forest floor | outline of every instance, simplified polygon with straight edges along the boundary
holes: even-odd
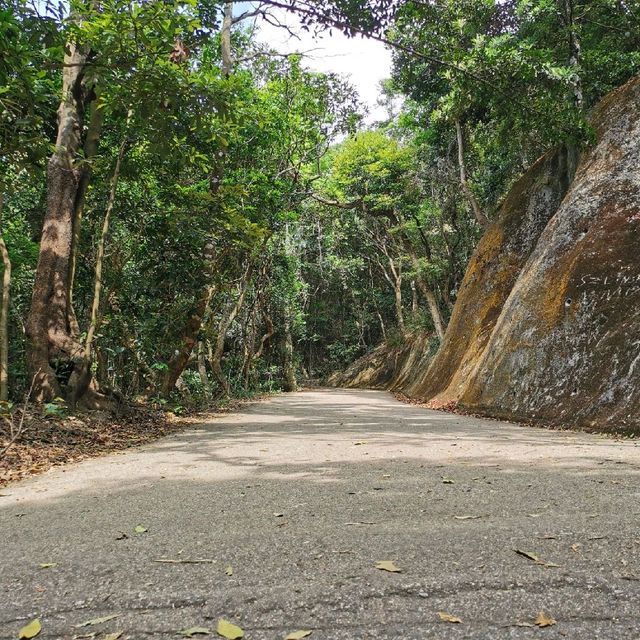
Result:
[[[640,638],[640,442],[534,428],[433,411],[401,403],[383,391],[316,390],[279,396],[209,420],[139,448],[62,467],[0,490],[0,638],[17,638],[21,627],[37,617],[43,628],[38,638],[173,639],[197,626],[214,636],[220,618],[243,627],[246,639],[283,639],[296,630],[313,632],[309,638],[373,640],[551,638],[620,640]]]

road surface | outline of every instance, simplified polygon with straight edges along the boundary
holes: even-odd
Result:
[[[274,397],[141,448],[60,468],[0,491],[0,638],[17,638],[19,629],[35,617],[42,622],[41,638],[104,637],[122,630],[122,639],[178,638],[178,631],[196,626],[214,631],[220,617],[243,628],[247,639],[282,639],[295,630],[312,630],[311,639],[500,639],[504,638],[639,639],[640,631],[640,443],[578,433],[553,431],[430,411],[401,403],[384,391],[316,390]],[[541,612],[557,622],[543,628],[534,623]],[[393,562],[399,574],[375,568],[380,561]],[[83,628],[76,625],[112,615],[119,617]],[[442,621],[440,612],[462,620],[458,623]]]

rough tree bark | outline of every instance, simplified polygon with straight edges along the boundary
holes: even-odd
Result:
[[[484,229],[488,227],[490,223],[488,218],[481,209],[468,182],[464,153],[464,140],[462,126],[459,119],[455,119],[457,143],[460,179],[461,187],[473,211],[475,217],[479,225]]]
[[[2,231],[3,194],[0,192],[0,253],[2,258],[3,270],[2,289],[0,311],[0,401],[8,401],[8,395],[9,377],[8,372],[8,352],[9,346],[8,325],[10,298],[11,272],[11,262]]]
[[[30,373],[34,378],[33,399],[45,402],[63,394],[72,406],[89,391],[90,371],[83,346],[78,340],[70,296],[74,227],[84,193],[83,186],[88,166],[80,157],[83,143],[85,109],[95,97],[92,89],[85,81],[89,51],[71,42],[66,45],[62,84],[62,98],[58,111],[58,128],[55,149],[49,161],[47,171],[47,203],[30,311],[26,325],[28,341],[27,357]],[[62,374],[57,376],[53,363]]]

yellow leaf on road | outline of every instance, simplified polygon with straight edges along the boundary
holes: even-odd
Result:
[[[244,637],[244,631],[239,627],[223,619],[219,619],[216,630],[217,634],[224,638],[228,640],[238,640]]]
[[[376,563],[375,568],[381,570],[394,573],[400,573],[402,570],[396,566],[393,561],[380,561]]]
[[[311,630],[300,630],[291,633],[286,636],[285,640],[301,640],[311,635],[314,632]]]
[[[196,635],[210,635],[212,632],[208,628],[200,627],[192,627],[177,632],[184,637],[192,637]]]
[[[84,622],[75,626],[78,628],[82,627],[98,625],[111,620],[119,617],[119,614],[114,614],[106,616],[92,619],[91,619]]]
[[[452,615],[445,612],[438,612],[438,615],[441,621],[451,623],[462,623],[462,620],[458,617]]]
[[[36,637],[40,633],[41,629],[41,624],[39,619],[35,619],[27,625],[22,628],[19,633],[19,639],[30,639]]]
[[[536,618],[535,625],[542,628],[550,626],[557,624],[557,621],[543,612],[540,612]]]
[[[232,576],[233,574],[233,568],[230,566],[228,566],[225,570],[225,574],[228,576]]]

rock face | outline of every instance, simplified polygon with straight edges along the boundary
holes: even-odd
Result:
[[[444,404],[459,398],[479,357],[483,353],[499,315],[525,263],[534,249],[542,232],[558,208],[569,186],[574,169],[565,151],[555,150],[540,158],[513,187],[500,209],[496,220],[482,238],[468,266],[444,340],[435,359],[425,371],[416,370],[413,381],[404,389],[408,396],[432,398]]]
[[[404,352],[405,362],[394,365],[406,375],[391,377],[386,385],[439,406],[456,402],[471,411],[493,416],[557,425],[640,433],[640,78],[636,78],[604,98],[593,114],[592,122],[597,132],[597,143],[583,153],[577,168],[568,153],[556,150],[544,155],[515,185],[500,209],[497,219],[483,237],[469,265],[444,340],[435,359],[420,358],[413,348]]]
[[[547,225],[505,304],[485,348],[460,399],[465,407],[493,415],[538,420],[551,423],[640,432],[640,79],[635,79],[603,99],[593,118],[599,142],[582,157],[575,179],[557,212]]]

